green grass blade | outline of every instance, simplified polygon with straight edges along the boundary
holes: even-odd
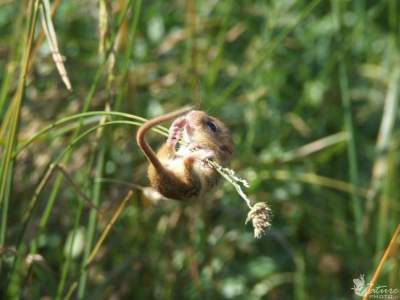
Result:
[[[340,64],[339,77],[341,96],[344,118],[344,126],[348,136],[347,152],[349,165],[349,172],[350,180],[353,186],[357,189],[359,185],[358,164],[356,150],[356,144],[353,124],[351,107],[349,90],[348,83],[347,71],[345,63],[342,61]],[[364,244],[363,239],[362,217],[363,215],[361,203],[360,199],[356,194],[352,194],[352,204],[354,219],[354,224],[359,246],[361,247]]]
[[[123,97],[126,96],[126,93],[128,85],[128,74],[130,63],[130,61],[135,43],[135,39],[139,21],[141,13],[142,0],[136,0],[135,5],[133,9],[134,15],[130,22],[128,39],[127,48],[125,52],[123,67],[122,72],[121,70],[121,75],[123,86],[121,86],[117,95],[114,107],[114,110],[118,111],[121,107]]]
[[[23,58],[21,62],[21,71],[15,96],[14,97],[9,109],[11,113],[8,115],[10,119],[7,123],[9,127],[3,132],[6,132],[6,142],[0,168],[0,205],[2,209],[0,231],[0,247],[5,247],[5,241],[9,206],[12,182],[14,172],[14,161],[12,157],[12,154],[17,144],[17,138],[20,119],[20,115],[25,89],[26,80],[28,69],[28,64],[30,56],[35,29],[35,25],[37,16],[38,2],[36,1],[31,3],[30,10],[30,15],[27,21],[27,29],[28,27],[23,53]],[[1,260],[0,262],[0,272],[1,270]]]

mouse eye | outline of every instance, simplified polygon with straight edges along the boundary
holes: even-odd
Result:
[[[217,130],[217,126],[211,121],[207,121],[206,124],[209,129],[214,132],[218,131]]]

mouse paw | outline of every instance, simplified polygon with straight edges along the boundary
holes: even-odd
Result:
[[[179,117],[181,118],[177,118],[172,124],[169,129],[169,135],[167,141],[170,145],[175,146],[181,137],[183,128],[184,127],[186,123],[186,119],[183,117]]]
[[[193,159],[194,160],[199,161],[205,166],[207,166],[207,164],[206,160],[208,159],[213,160],[215,157],[215,152],[211,150],[207,149],[200,149],[194,152],[190,155]]]
[[[207,162],[206,159],[211,159],[211,160],[215,158],[215,154],[214,152],[210,150],[201,149],[192,153],[185,157],[184,162],[185,166],[187,169],[191,169],[195,163],[200,165],[204,168],[210,168],[210,167]]]

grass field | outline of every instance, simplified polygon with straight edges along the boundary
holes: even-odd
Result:
[[[0,0],[0,299],[362,299],[352,291],[365,273],[365,283],[388,288],[383,295],[400,298],[399,242],[400,204],[400,128],[399,124],[400,42],[400,4],[395,0],[370,1],[362,0],[286,0],[274,1],[182,0],[164,1],[120,0],[116,1]],[[136,128],[146,119],[186,106],[193,105],[225,121],[232,131],[236,149],[231,167],[251,184],[246,193],[253,203],[266,201],[272,209],[272,227],[261,239],[254,239],[252,225],[245,225],[248,208],[232,185],[226,181],[210,199],[193,203],[155,200],[147,190],[146,159],[135,143]],[[161,131],[151,135],[151,145],[161,144],[165,139]]]

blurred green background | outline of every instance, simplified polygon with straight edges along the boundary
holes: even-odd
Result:
[[[400,3],[396,1],[337,0],[327,1],[284,0],[276,1],[182,0],[52,1],[54,34],[43,35],[44,22],[50,29],[48,1],[0,1],[0,54],[1,183],[0,289],[6,299],[354,299],[353,280],[364,273],[369,281],[399,222],[399,155],[400,137],[398,108]],[[136,189],[90,265],[86,267],[87,260],[110,219],[131,187],[127,183],[146,185],[146,160],[135,143],[136,128],[128,125],[108,126],[89,134],[76,143],[72,142],[79,134],[107,120],[99,114],[78,118],[51,129],[13,156],[14,151],[48,125],[84,111],[118,111],[148,118],[191,104],[225,121],[233,133],[236,149],[231,167],[252,184],[246,192],[254,202],[268,201],[273,213],[272,228],[259,240],[253,238],[252,227],[244,224],[248,209],[232,186],[226,181],[211,200],[187,204],[156,200]],[[400,289],[399,252],[392,251],[376,284]],[[56,37],[73,90],[68,91],[62,81],[51,54],[50,36]],[[46,178],[51,163],[61,164],[83,194],[93,202],[92,207],[59,171]],[[165,138],[154,133],[151,144],[161,143]],[[66,148],[68,152],[61,161],[57,158]]]

